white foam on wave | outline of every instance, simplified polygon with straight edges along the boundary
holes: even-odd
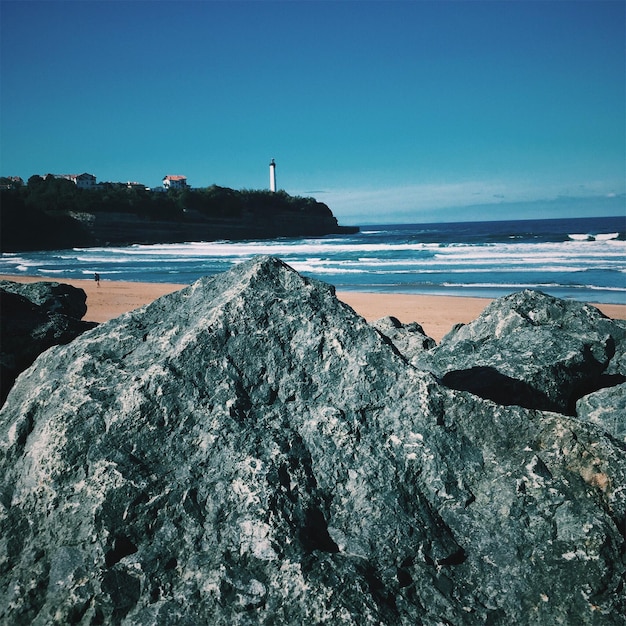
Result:
[[[474,243],[423,242],[402,238],[386,242],[383,238],[317,238],[235,242],[219,241],[89,248],[1,256],[0,268],[7,268],[4,273],[45,273],[90,276],[96,271],[113,279],[176,281],[176,277],[185,278],[221,272],[238,263],[258,255],[271,255],[280,258],[299,272],[342,284],[342,288],[396,287],[403,290],[413,283],[454,288],[475,287],[487,290],[533,288],[571,289],[583,293],[585,289],[617,293],[611,298],[618,299],[625,290],[618,288],[626,271],[626,242],[616,233],[603,233],[594,240],[588,240],[589,234],[573,233],[574,237],[562,242],[517,241]],[[571,285],[588,280],[596,285]],[[372,230],[369,234],[385,232]]]
[[[325,267],[316,265],[298,262],[297,261],[290,264],[296,271],[303,273],[312,273],[326,275],[353,274],[365,274],[372,273],[368,269],[350,268],[339,266],[334,267],[328,266]]]
[[[553,282],[549,283],[517,283],[513,282],[503,283],[490,282],[474,283],[465,283],[441,282],[442,286],[453,288],[470,288],[493,289],[502,288],[518,290],[527,289],[565,289],[572,290],[581,289],[597,291],[605,291],[619,293],[626,293],[626,288],[610,286],[603,286],[583,284],[565,284]]]
[[[20,257],[13,259],[8,263],[2,263],[8,267],[12,266],[17,267],[21,270],[28,270],[34,267],[41,265],[41,261],[37,259],[31,259]]]
[[[595,242],[593,241],[602,242],[619,239],[620,233],[618,232],[614,232],[612,233],[582,234],[568,234],[569,239],[574,241]]]
[[[455,288],[474,288],[489,289],[500,288],[520,290],[525,289],[535,289],[539,287],[550,288],[564,287],[558,283],[535,283],[509,282],[505,283],[487,282],[464,283],[446,282],[442,282],[441,285],[446,287]]]
[[[525,244],[452,245],[428,244],[322,245],[316,240],[302,242],[244,243],[211,242],[207,243],[140,245],[112,248],[77,249],[75,255],[57,254],[46,260],[49,268],[68,268],[75,264],[86,266],[85,273],[91,273],[96,266],[100,272],[115,266],[127,266],[127,272],[158,272],[169,266],[169,273],[176,272],[176,267],[186,266],[190,269],[217,271],[252,257],[259,251],[274,253],[299,271],[326,274],[398,273],[423,272],[475,272],[528,271],[573,272],[595,268],[621,271],[626,265],[626,242],[607,241],[590,247],[588,242]],[[41,259],[21,259],[23,272],[34,266],[41,270]],[[358,258],[350,258],[351,251],[358,251]]]
[[[80,253],[95,253],[116,254],[134,256],[168,254],[190,256],[228,256],[232,257],[264,255],[272,255],[276,256],[287,255],[326,254],[336,255],[355,252],[392,252],[434,250],[442,245],[438,243],[397,243],[393,244],[383,243],[337,243],[305,240],[301,242],[291,240],[283,241],[274,241],[267,242],[197,242],[182,244],[161,244],[134,246],[126,248],[105,248],[79,249]]]
[[[132,258],[141,257],[147,259],[176,259],[176,261],[201,262],[207,259],[216,258],[223,260],[240,261],[262,254],[277,256],[288,261],[295,257],[323,257],[338,258],[358,252],[360,259],[366,260],[370,254],[382,262],[386,261],[381,255],[401,255],[404,262],[412,260],[412,253],[431,255],[439,257],[459,257],[476,261],[492,262],[496,259],[514,263],[516,258],[526,262],[530,258],[559,259],[583,254],[587,257],[620,257],[626,254],[626,242],[607,239],[601,242],[595,242],[598,247],[588,247],[586,241],[538,244],[498,244],[474,245],[467,244],[445,245],[438,243],[334,243],[317,240],[257,242],[196,242],[177,244],[138,245],[124,248],[98,248],[77,250],[76,260],[81,262],[102,263],[128,262]],[[604,245],[610,243],[618,244],[609,248]]]
[[[128,271],[118,270],[113,270],[107,269],[107,270],[103,272],[99,272],[99,273],[107,275],[111,275],[128,273]],[[80,271],[81,276],[82,275],[88,275],[93,277],[94,272],[88,269],[84,269]]]

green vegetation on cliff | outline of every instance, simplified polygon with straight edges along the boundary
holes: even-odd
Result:
[[[113,183],[104,183],[97,189],[81,189],[68,180],[49,175],[45,177],[32,176],[25,185],[0,190],[1,213],[1,249],[5,252],[12,251],[98,245],[118,245],[136,243],[161,243],[191,240],[236,239],[312,236],[355,231],[350,228],[340,227],[328,206],[309,197],[291,196],[283,191],[274,193],[264,190],[235,190],[214,185],[208,188],[155,191]]]

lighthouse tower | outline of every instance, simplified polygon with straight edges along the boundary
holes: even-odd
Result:
[[[273,158],[270,163],[270,189],[271,193],[276,191],[276,166],[275,161]]]

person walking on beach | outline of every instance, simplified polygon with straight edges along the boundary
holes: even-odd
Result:
[[[95,282],[97,283],[97,287],[100,287],[100,275],[97,273],[95,273],[94,276]]]

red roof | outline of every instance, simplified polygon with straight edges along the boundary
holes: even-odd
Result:
[[[171,181],[180,180],[186,180],[186,176],[178,175],[168,175],[164,177],[164,180],[167,179]]]

